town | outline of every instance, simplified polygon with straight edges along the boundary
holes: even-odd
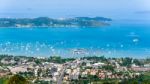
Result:
[[[93,56],[78,58],[61,58],[60,56],[40,57],[36,57],[18,56],[4,55],[0,55],[0,84],[12,84],[8,82],[13,81],[9,79],[11,79],[15,76],[21,77],[25,79],[28,83],[21,83],[24,84],[140,84],[150,84],[150,60],[149,58],[145,59],[138,59],[126,57],[124,58],[107,58],[103,56]]]

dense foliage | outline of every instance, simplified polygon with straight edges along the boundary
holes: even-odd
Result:
[[[23,77],[19,75],[15,75],[13,76],[9,79],[7,84],[29,84],[27,80]]]

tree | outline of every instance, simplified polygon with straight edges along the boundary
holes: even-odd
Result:
[[[132,63],[132,58],[129,58],[127,57],[122,59],[123,63],[120,65],[130,67]]]
[[[29,82],[23,77],[19,75],[15,75],[13,76],[8,80],[8,84],[29,84]]]
[[[144,65],[142,62],[137,59],[133,59],[135,60],[133,61],[136,65],[140,66]]]
[[[111,65],[110,65],[101,66],[103,67],[101,68],[109,71],[114,71],[114,67]]]

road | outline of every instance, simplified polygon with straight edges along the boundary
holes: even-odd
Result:
[[[76,59],[75,61],[71,62],[65,64],[62,69],[59,77],[57,81],[57,84],[62,84],[63,79],[64,75],[66,69],[72,65],[74,63],[76,63]],[[78,63],[77,67],[81,66],[79,65]]]
[[[67,68],[67,67],[71,65],[71,63],[68,63],[62,67],[64,68],[62,69],[59,77],[57,81],[57,84],[62,84],[63,79],[65,71]]]

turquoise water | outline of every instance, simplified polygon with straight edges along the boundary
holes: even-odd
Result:
[[[141,58],[150,57],[150,24],[148,23],[141,22],[137,23],[131,22],[122,22],[118,23],[116,22],[112,22],[110,26],[98,28],[0,28],[0,54],[24,55],[31,56],[45,56],[58,55],[64,57],[71,57],[90,56],[97,55],[99,56],[104,55],[107,57],[132,57]]]

